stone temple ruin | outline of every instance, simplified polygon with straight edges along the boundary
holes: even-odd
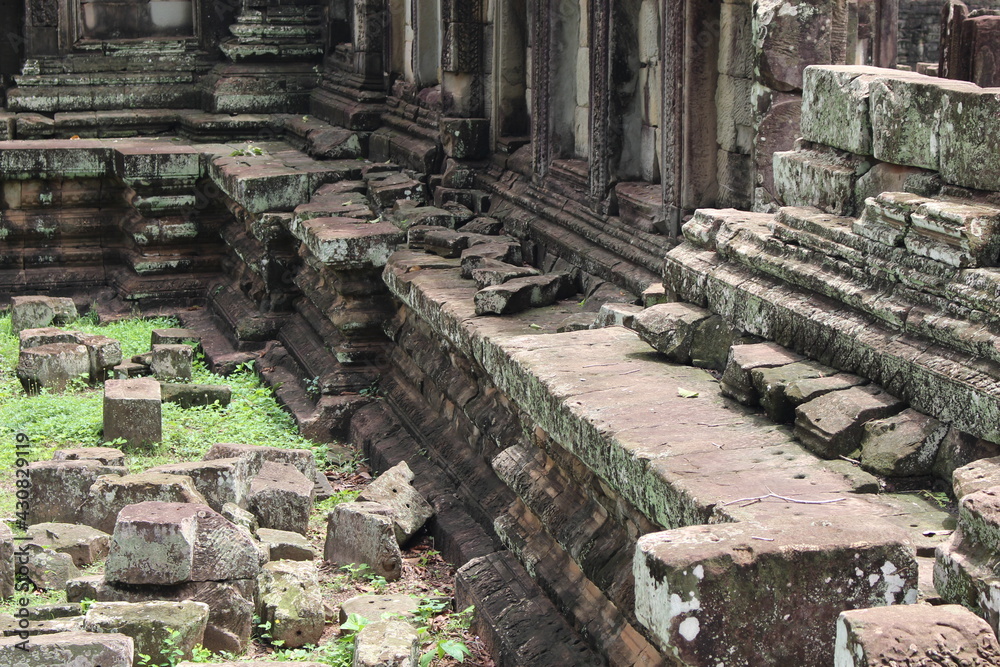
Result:
[[[459,603],[476,605],[475,629],[503,665],[1000,665],[1000,88],[1000,15],[996,3],[964,4],[958,0],[102,0],[0,0],[0,97],[0,293],[50,313],[24,341],[19,372],[26,387],[59,387],[82,373],[105,385],[106,410],[159,410],[158,383],[144,388],[138,366],[185,367],[168,333],[146,359],[124,361],[108,342],[45,330],[68,307],[177,307],[184,327],[198,333],[212,367],[225,371],[251,358],[308,437],[348,441],[418,491],[439,549],[457,565]],[[86,631],[38,637],[41,652],[86,645],[109,664],[131,664],[131,645],[114,620],[122,602],[173,605],[216,646],[239,647],[246,638],[257,576],[307,590],[316,573],[285,559],[268,563],[232,526],[267,515],[250,498],[283,493],[289,507],[311,502],[310,469],[221,446],[212,460],[127,476],[112,452],[36,465],[36,479],[75,479],[80,504],[32,523],[84,523],[121,541],[104,577],[74,584],[102,606],[87,615]],[[337,510],[330,534],[353,521],[378,527],[387,573],[402,524],[374,498]],[[150,574],[125,546],[147,538],[152,524],[187,557]],[[222,534],[236,544],[224,569],[209,557]],[[952,513],[917,490],[948,491],[959,509]],[[357,546],[332,537],[326,558]],[[157,433],[129,432],[141,445]]]

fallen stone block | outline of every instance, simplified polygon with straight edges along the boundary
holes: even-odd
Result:
[[[478,245],[495,244],[503,245],[507,242],[514,242],[508,237],[484,236],[435,227],[412,227],[408,236],[410,247],[415,247],[415,242],[425,250],[446,258],[453,258],[460,257],[465,251]],[[495,253],[496,249],[484,250],[483,252]]]
[[[111,370],[117,365],[121,363],[123,359],[120,342],[107,336],[99,335],[90,335],[80,334],[79,341],[88,349],[90,368],[89,373],[92,382],[101,382],[107,379],[111,374]]]
[[[191,582],[249,579],[256,577],[260,569],[260,553],[251,536],[202,503],[142,502],[125,507],[118,515],[105,568],[105,580],[118,584],[169,585]]]
[[[308,522],[313,502],[314,478],[306,478],[294,465],[265,461],[251,483],[247,499],[247,509],[256,516],[261,527],[292,531],[303,534],[308,530]]]
[[[959,524],[966,539],[972,543],[983,547],[994,554],[1000,551],[1000,497],[1000,488],[993,487],[974,492],[965,496],[959,505]]]
[[[785,665],[832,665],[834,650],[834,624],[840,611],[890,604],[910,604],[917,599],[917,568],[912,545],[890,525],[873,523],[862,528],[854,522],[800,520],[765,526],[743,523],[695,526],[648,534],[639,539],[634,563],[637,617],[666,654],[675,655],[682,664],[697,665],[738,664]]]
[[[317,472],[315,457],[312,451],[307,449],[291,449],[231,443],[218,443],[213,445],[204,456],[203,460],[225,459],[237,457],[246,457],[250,459],[252,464],[252,473],[256,476],[264,462],[286,463],[295,466],[307,479],[314,479]]]
[[[420,644],[417,632],[408,622],[397,620],[387,620],[370,623],[360,630],[356,636],[353,663],[354,667],[417,667]]]
[[[68,602],[72,603],[81,602],[84,600],[94,600],[98,599],[98,591],[104,579],[103,574],[78,577],[67,581],[66,592]]]
[[[927,201],[910,215],[911,223],[909,232],[903,240],[905,246],[910,252],[959,268],[970,268],[997,265],[1000,254],[1000,209],[975,204],[944,201]]]
[[[370,200],[381,209],[390,209],[398,200],[404,200],[422,203],[427,201],[426,187],[420,182],[404,174],[391,174],[385,178],[369,180],[369,188],[368,195]]]
[[[127,468],[107,466],[96,460],[58,461],[54,460],[30,463],[28,468],[34,501],[30,504],[28,511],[28,524],[53,523],[78,523],[80,509],[89,497],[92,485],[101,477],[126,475]]]
[[[477,315],[493,314],[500,315],[516,313],[532,308],[544,307],[552,304],[573,288],[568,286],[569,281],[567,274],[548,274],[540,276],[513,279],[503,284],[485,288],[477,292],[474,298]]]
[[[90,372],[90,353],[85,346],[74,343],[54,343],[20,350],[16,374],[26,393],[35,394],[44,389],[60,392],[65,390],[71,381],[79,379],[89,380]]]
[[[406,462],[402,461],[377,477],[372,483],[362,490],[357,500],[381,504],[391,510],[397,542],[402,545],[415,535],[434,514],[434,510],[424,497],[410,484],[415,477]]]
[[[331,268],[344,270],[382,268],[395,249],[405,242],[406,234],[391,222],[369,222],[337,217],[311,219],[293,227],[296,236],[305,244],[316,260]]]
[[[318,642],[325,628],[325,616],[316,563],[311,561],[299,561],[279,560],[265,564],[258,581],[260,602],[258,612],[262,622],[270,624],[271,642],[280,641],[282,647],[295,648]]]
[[[602,304],[592,328],[603,328],[611,326],[621,326],[627,328],[632,328],[635,316],[639,313],[643,311],[643,307],[635,304],[610,303]]]
[[[730,350],[733,346],[759,343],[760,339],[750,335],[730,323],[720,316],[713,315],[698,324],[695,328],[692,337],[690,354],[691,358],[691,365],[702,368],[712,369],[720,372],[724,370],[729,356]]]
[[[417,598],[407,595],[361,595],[349,599],[341,603],[339,617],[342,624],[352,615],[357,615],[371,622],[384,620],[385,616],[394,617],[401,617],[406,619],[415,618],[420,605]]]
[[[247,530],[251,535],[256,534],[259,527],[256,517],[252,513],[241,507],[233,503],[225,503],[220,511],[223,516],[234,524]]]
[[[102,560],[107,556],[111,537],[106,533],[87,526],[67,523],[42,523],[29,526],[27,532],[30,542],[70,556],[76,567],[85,567]]]
[[[799,406],[796,410],[794,434],[806,448],[824,458],[835,458],[848,455],[860,447],[865,423],[872,420],[882,419],[898,413],[905,409],[905,403],[887,393],[875,384],[828,393]]]
[[[785,397],[793,406],[797,406],[834,391],[838,391],[852,387],[864,385],[868,383],[866,379],[849,374],[839,373],[835,375],[819,378],[795,380],[789,383],[785,390]]]
[[[257,528],[256,534],[261,543],[269,548],[270,560],[275,561],[283,560],[296,561],[309,561],[314,560],[319,556],[308,540],[302,535],[295,532],[278,530],[266,528]]]
[[[462,251],[460,256],[462,264],[462,277],[471,278],[472,271],[482,267],[490,260],[497,261],[520,267],[523,263],[523,255],[521,245],[513,241],[490,242],[478,243]]]
[[[760,343],[748,345],[736,345],[731,348],[720,384],[721,393],[732,398],[745,405],[757,405],[761,397],[753,383],[752,371],[756,369],[774,368],[804,361],[802,357],[775,343]]]
[[[952,426],[940,444],[933,469],[934,475],[939,478],[947,480],[952,478],[955,470],[978,460],[1000,456],[1000,444],[978,438],[968,433],[963,432]]]
[[[503,221],[492,217],[484,216],[474,218],[459,228],[460,232],[484,235],[493,236],[500,235],[504,230],[504,226]]]
[[[711,316],[711,312],[693,305],[679,302],[660,304],[646,308],[635,316],[632,327],[640,337],[668,359],[676,363],[687,364],[690,360],[690,350],[695,328],[704,320]]]
[[[78,447],[76,448],[70,448],[60,449],[53,452],[52,461],[77,461],[92,460],[97,461],[106,466],[121,467],[125,465],[125,456],[123,452],[117,448],[103,447]]]
[[[14,555],[15,548],[14,544],[13,533],[6,523],[0,522],[0,599],[6,599],[12,597],[15,591],[15,578]]]
[[[126,379],[149,376],[152,372],[148,365],[130,361],[124,362],[113,367],[112,371],[113,379]]]
[[[586,330],[592,329],[596,318],[596,313],[592,312],[586,312],[574,313],[561,320],[556,326],[556,333],[561,333]]]
[[[65,590],[69,580],[79,577],[81,572],[74,564],[73,557],[66,553],[61,553],[28,541],[23,547],[27,555],[25,564],[27,571],[27,576],[36,587],[43,590]]]
[[[515,266],[501,261],[485,259],[475,263],[479,265],[470,271],[470,278],[476,283],[478,290],[497,285],[501,285],[514,279],[541,275],[540,271],[532,267]]]
[[[956,499],[960,501],[969,494],[996,486],[1000,486],[1000,457],[993,457],[972,462],[955,470],[952,477],[953,491]]]
[[[185,344],[195,348],[195,350],[199,350],[201,346],[202,337],[200,333],[192,329],[180,328],[166,328],[162,329],[154,329],[151,333],[151,347],[158,344]]]
[[[160,383],[161,389],[161,402],[166,403],[174,403],[185,409],[198,406],[206,406],[218,403],[220,407],[226,407],[231,401],[232,391],[228,385],[214,385],[167,383]]]
[[[925,476],[931,474],[939,445],[947,433],[948,425],[908,408],[896,415],[883,419],[872,420],[864,424],[864,432],[861,443],[861,467],[876,474],[892,477],[906,477]]]
[[[105,383],[103,407],[103,435],[106,442],[123,438],[129,447],[144,449],[160,442],[162,438],[161,396],[159,383],[151,378],[138,378],[127,380],[110,380]]]
[[[287,661],[248,660],[242,659],[236,663],[215,663],[215,667],[288,667]],[[329,667],[328,664],[316,662],[305,661],[299,662],[297,660],[294,667]],[[177,667],[198,667],[205,663],[197,663],[185,661],[177,664]]]
[[[43,620],[34,618],[26,619],[18,619],[9,614],[0,614],[0,631],[4,637],[20,636],[23,631],[30,637],[60,633],[84,631],[83,623],[84,617],[80,615],[75,617]]]
[[[411,227],[417,225],[436,226],[450,229],[454,229],[458,223],[458,217],[453,213],[444,209],[431,206],[416,206],[409,200],[398,200],[392,215],[392,220],[401,230],[406,231]],[[402,205],[404,202],[411,205]]]
[[[41,327],[43,328],[25,329],[18,333],[19,343],[19,349],[26,349],[46,345],[60,343],[81,343],[80,338],[81,334],[75,331],[71,331],[54,327]]]
[[[323,558],[328,562],[344,565],[355,563],[369,566],[375,575],[382,576],[388,581],[395,581],[401,577],[402,559],[395,533],[391,509],[378,503],[364,502],[338,504],[328,515],[328,526]]]
[[[160,380],[190,380],[192,374],[193,348],[184,344],[157,344],[152,347],[152,357],[150,366],[155,377]]]
[[[1000,583],[994,570],[996,557],[995,552],[967,537],[961,527],[943,544],[936,548],[933,578],[934,588],[941,599],[950,604],[959,604],[967,608],[987,622],[996,634],[1000,625]]]
[[[795,417],[795,405],[785,397],[785,392],[789,384],[798,380],[820,378],[835,375],[837,371],[816,362],[804,361],[782,366],[767,368],[754,368],[751,372],[751,378],[761,406],[770,419],[778,423],[792,423]]]
[[[921,205],[930,201],[924,197],[904,192],[885,192],[866,200],[862,217],[853,224],[852,229],[854,233],[887,246],[894,247],[901,246],[910,229],[912,214],[918,210]]]
[[[66,632],[33,637],[30,643],[31,652],[27,654],[19,644],[24,641],[18,637],[0,638],[0,663],[14,667],[39,667],[55,665],[64,665],[68,667],[79,665],[107,667],[133,667],[134,644],[131,638],[122,634],[100,634],[84,632]]]
[[[80,522],[110,534],[114,532],[116,521],[120,511],[127,506],[142,502],[191,503],[207,505],[205,498],[197,491],[191,478],[177,475],[149,473],[140,473],[120,476],[104,476],[97,479],[90,488],[87,499],[83,503],[79,511]]]
[[[31,296],[14,296],[11,301],[11,328],[13,333],[18,333],[25,329],[33,329],[52,326],[63,326],[77,319],[78,313],[74,303],[71,298],[61,297]]]
[[[230,458],[163,465],[146,470],[147,474],[162,474],[186,476],[192,480],[197,491],[202,494],[211,508],[220,513],[225,503],[233,503],[241,507],[246,506],[253,474],[252,462],[246,458]]]
[[[917,604],[854,610],[842,612],[838,618],[834,662],[839,667],[879,667],[885,665],[989,665],[1000,664],[1000,645],[988,623],[960,605],[935,605]]]
[[[200,602],[184,601],[180,602],[153,601],[136,603],[124,602],[93,602],[88,610],[84,623],[84,629],[89,632],[100,633],[117,633],[131,637],[134,643],[134,664],[140,664],[141,656],[145,655],[147,664],[167,664],[180,658],[191,658],[194,647],[203,644],[209,613],[208,605]]]

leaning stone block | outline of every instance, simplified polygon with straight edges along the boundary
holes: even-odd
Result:
[[[834,662],[837,667],[881,667],[887,665],[955,665],[983,666],[1000,664],[1000,645],[989,624],[962,606],[918,604],[855,610],[842,612],[838,618]]]
[[[316,562],[280,560],[265,564],[258,581],[258,594],[260,601],[258,613],[263,623],[270,623],[271,641],[280,641],[283,647],[297,648],[307,644],[317,644],[325,628],[325,615]]]
[[[421,202],[427,202],[426,188],[423,184],[399,172],[380,179],[374,179],[369,182],[369,198],[375,205],[383,209],[391,208],[397,201],[402,200]]]
[[[90,354],[85,346],[74,343],[54,343],[20,350],[16,374],[26,393],[37,393],[43,389],[48,389],[59,392],[64,391],[70,381],[81,378],[90,379]]]
[[[789,384],[800,380],[827,377],[836,374],[835,370],[813,361],[804,361],[776,367],[759,367],[751,370],[751,378],[755,390],[759,396],[760,404],[770,419],[778,423],[791,423],[795,417],[795,407],[784,395]]]
[[[53,326],[61,326],[69,323],[78,318],[77,308],[71,299],[63,297],[29,296],[14,296],[11,301],[11,326],[12,332],[17,333],[25,329],[32,329]]]
[[[391,509],[397,541],[401,546],[415,535],[434,514],[434,510],[424,497],[411,484],[414,476],[406,462],[402,461],[382,474],[361,492],[357,500],[379,503]]]
[[[190,380],[192,374],[193,348],[184,344],[158,344],[152,346],[151,368],[155,377],[160,380]]]
[[[80,522],[108,533],[113,533],[119,513],[126,506],[144,502],[193,503],[207,505],[205,498],[197,491],[191,478],[174,475],[150,473],[140,473],[121,476],[104,476],[97,479],[89,490],[88,496],[79,510]]]
[[[31,651],[27,652],[17,645],[24,641],[18,637],[0,638],[0,663],[12,667],[49,667],[55,665],[63,665],[67,667],[85,666],[116,667],[133,667],[134,644],[131,638],[123,634],[100,634],[85,632],[65,632],[33,637],[30,643]]]
[[[231,443],[217,443],[212,446],[204,456],[203,460],[224,459],[239,457],[245,457],[251,460],[254,476],[259,471],[264,462],[286,463],[295,466],[307,479],[315,479],[317,472],[315,457],[312,451],[307,449],[291,449]]]
[[[876,474],[892,477],[910,477],[930,475],[940,443],[947,433],[948,425],[908,408],[896,415],[883,419],[873,420],[864,424],[864,433],[861,443],[861,464],[864,469]]]
[[[78,523],[81,508],[90,495],[91,486],[102,476],[120,476],[126,474],[127,468],[108,466],[94,460],[58,461],[54,460],[30,463],[28,469],[32,486],[32,501],[28,510],[28,523],[35,524],[51,522],[66,523]]]
[[[110,466],[121,467],[125,465],[125,456],[123,452],[117,448],[103,447],[75,447],[56,450],[53,454],[52,461],[77,461],[92,460],[97,461],[106,466]]]
[[[194,647],[203,644],[209,613],[208,605],[200,602],[185,601],[181,602],[152,601],[135,603],[125,602],[94,602],[87,612],[83,627],[87,632],[104,633],[119,633],[130,637],[134,640],[135,664],[139,664],[141,654],[148,656],[147,664],[166,664],[178,658],[191,658]]]
[[[695,329],[702,321],[711,316],[711,312],[703,308],[680,302],[655,305],[645,309],[634,317],[633,328],[642,339],[670,360],[684,365],[690,361],[690,351]]]
[[[1000,457],[994,457],[975,461],[959,468],[954,471],[952,479],[954,495],[960,501],[969,494],[996,486],[1000,486]]]
[[[87,526],[67,523],[40,523],[28,527],[27,535],[32,543],[69,555],[77,567],[85,567],[102,560],[107,556],[111,537],[106,533]]]
[[[161,395],[159,382],[151,378],[137,378],[128,380],[110,380],[105,383],[103,407],[104,440],[111,441],[122,437],[130,448],[147,448],[161,441],[162,437]]]
[[[639,539],[634,563],[637,619],[647,628],[662,650],[689,665],[827,665],[832,664],[835,621],[841,610],[915,602],[917,597],[917,567],[910,542],[892,526],[874,523],[863,527],[855,521],[836,521],[785,521],[781,526],[744,523],[696,526],[648,534]]]
[[[1000,209],[986,206],[945,201],[926,201],[912,214],[910,232],[904,239],[904,245],[910,252],[959,268],[970,268],[997,265],[1000,254]]]
[[[205,505],[195,503],[144,502],[126,506],[118,516],[105,569],[105,577],[108,581],[122,584],[167,585],[189,582],[252,579],[260,572],[259,551],[251,536]]]
[[[147,473],[178,475],[190,477],[195,487],[205,498],[209,507],[220,513],[224,505],[231,502],[241,507],[246,507],[252,476],[252,462],[245,458],[228,458],[163,465],[149,469]]]
[[[548,274],[546,275],[513,279],[503,284],[485,288],[476,293],[474,300],[477,315],[492,314],[502,315],[520,312],[524,310],[550,305],[567,292],[568,276],[564,274]]]
[[[751,373],[755,369],[773,368],[804,361],[801,356],[775,343],[760,343],[748,345],[735,345],[731,347],[720,387],[722,394],[730,397],[745,405],[756,405],[760,398]]]
[[[343,565],[354,563],[369,566],[375,574],[393,582],[401,577],[402,558],[395,535],[392,512],[389,508],[377,503],[363,502],[353,502],[338,505],[329,513],[324,555],[326,561]]]
[[[267,461],[262,466],[259,473],[252,480],[247,498],[247,508],[256,516],[261,527],[292,531],[303,534],[308,530],[308,522],[313,502],[314,479],[307,479],[294,465]]]
[[[871,385],[832,392],[801,405],[796,409],[795,435],[807,449],[825,458],[836,458],[842,455],[849,455],[860,446],[865,423],[875,419],[882,419],[902,411],[907,405],[876,386]]]
[[[397,620],[385,620],[368,624],[359,632],[355,640],[354,667],[416,667],[419,656],[420,642],[416,631],[408,622]]]
[[[310,543],[303,535],[294,532],[263,528],[258,528],[255,533],[262,544],[268,547],[271,560],[309,561],[317,559],[318,555]]]

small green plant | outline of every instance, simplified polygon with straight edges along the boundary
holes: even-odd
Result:
[[[210,650],[199,644],[194,647],[191,658],[190,657],[189,662],[198,663],[207,663],[214,662],[217,656]]]
[[[430,549],[418,558],[418,564],[422,567],[427,567],[436,557],[440,556],[440,552],[434,549]]]
[[[163,641],[160,653],[164,660],[161,662],[153,662],[150,655],[139,653],[138,667],[174,667],[184,660],[185,654],[185,649],[181,646],[182,640],[182,634],[177,630],[171,629],[169,634]]]
[[[380,378],[376,378],[369,386],[362,389],[358,392],[361,396],[378,397],[379,395],[379,386]]]
[[[264,152],[261,148],[254,146],[250,146],[249,144],[244,148],[237,149],[231,152],[230,156],[233,157],[256,156],[260,156],[264,154]]]
[[[308,397],[315,400],[321,395],[321,389],[320,378],[317,376],[304,382],[304,390]]]
[[[461,663],[472,654],[464,642],[454,639],[444,639],[435,642],[430,649],[422,654],[419,660],[420,667],[428,667],[434,659],[439,659],[448,656]]]
[[[327,498],[315,504],[315,511],[325,514],[332,510],[337,506],[343,503],[354,501],[360,494],[360,490],[347,489],[339,491],[336,491]]]

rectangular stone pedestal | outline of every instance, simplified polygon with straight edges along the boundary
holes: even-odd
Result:
[[[135,378],[123,380],[108,380],[105,384],[103,407],[104,438],[109,441],[122,438],[130,448],[148,448],[162,439],[161,410],[161,394],[159,382],[152,378]]]

